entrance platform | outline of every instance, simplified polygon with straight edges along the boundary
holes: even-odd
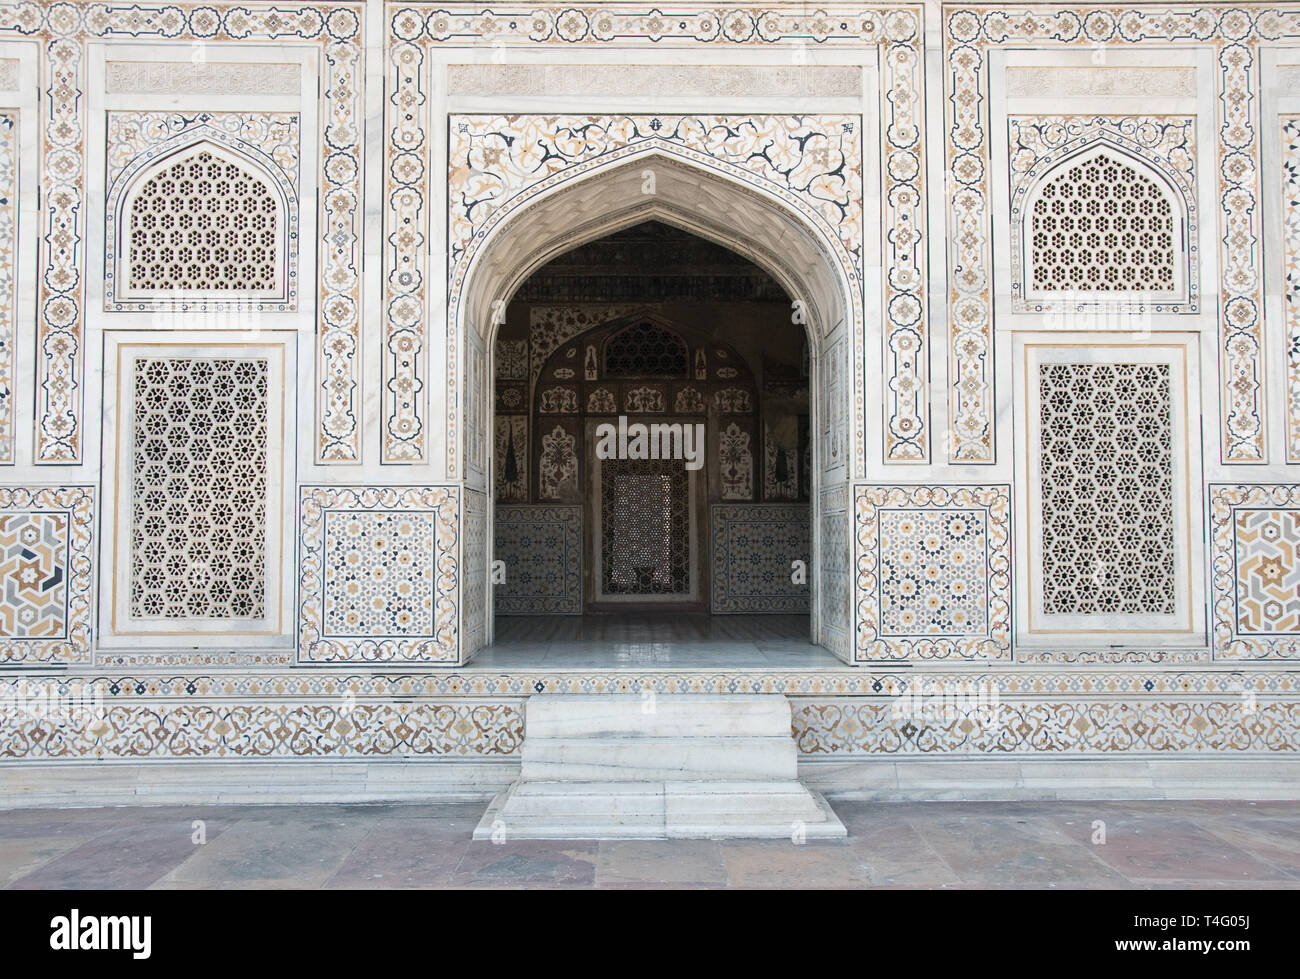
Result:
[[[552,671],[603,669],[760,670],[821,670],[852,669],[827,650],[809,641],[809,620],[807,615],[755,615],[713,616],[706,614],[641,613],[616,615],[554,616],[501,616],[496,619],[495,642],[472,658],[468,670],[539,670]]]
[[[797,841],[844,837],[845,829],[826,802],[797,780],[797,749],[792,737],[790,702],[782,695],[718,696],[652,695],[540,696],[528,700],[520,779],[492,803],[474,833],[475,839],[597,839],[790,838]]]

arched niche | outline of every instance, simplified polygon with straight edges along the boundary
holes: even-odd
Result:
[[[296,300],[297,199],[287,178],[273,162],[251,147],[233,147],[219,140],[188,132],[185,137],[126,166],[110,190],[108,240],[106,244],[105,307],[116,310],[232,304],[260,308],[292,309]]]
[[[463,420],[461,438],[467,489],[488,495],[484,507],[488,521],[481,546],[490,550],[492,505],[488,447],[493,429],[492,354],[502,312],[519,286],[535,271],[563,252],[651,219],[676,227],[739,253],[772,276],[793,299],[792,321],[804,328],[808,341],[812,452],[812,567],[852,565],[848,523],[842,512],[823,522],[821,497],[838,490],[838,506],[845,506],[851,385],[848,376],[846,333],[862,328],[852,275],[840,261],[827,231],[757,183],[744,183],[702,164],[658,148],[557,181],[533,192],[527,202],[507,202],[512,212],[475,245],[461,288],[456,289],[449,312],[464,355],[456,380],[462,392],[451,396]],[[812,581],[812,639],[818,643],[829,626],[846,638],[851,620],[850,590],[819,588],[815,572]],[[485,589],[485,597],[471,602],[479,621],[465,623],[465,632],[492,641],[491,583],[472,581],[466,587]],[[469,562],[487,578],[491,554]],[[829,648],[848,658],[847,639]],[[653,192],[646,192],[648,174],[653,176]]]
[[[1194,312],[1196,296],[1192,232],[1194,204],[1160,165],[1102,137],[1054,161],[1035,179],[1018,210],[1016,276],[1027,304],[1074,306],[1090,304],[1127,305],[1162,311],[1178,311],[1189,304]]]

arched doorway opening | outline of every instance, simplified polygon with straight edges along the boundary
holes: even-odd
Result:
[[[809,641],[812,459],[807,334],[791,320],[792,299],[772,277],[741,255],[673,226],[652,219],[581,245],[537,269],[513,296],[494,346],[494,555],[504,573],[494,589],[497,642],[558,633],[537,616],[584,615],[590,618],[557,631],[575,637],[638,636],[646,640],[732,638]]]
[[[576,562],[559,562],[570,550],[533,541],[551,559],[550,574],[571,597],[573,576],[581,580],[581,603],[557,601],[553,620],[586,612],[584,603],[599,597],[590,508],[574,516],[540,491],[543,468],[549,488],[567,479],[577,508],[591,507],[567,449],[559,450],[566,462],[555,470],[556,442],[593,438],[584,455],[595,458],[596,425],[588,432],[588,345],[595,356],[592,385],[604,380],[604,351],[613,335],[624,329],[656,327],[680,339],[689,360],[686,379],[694,379],[696,349],[704,349],[706,382],[725,380],[707,373],[715,351],[734,351],[759,403],[764,382],[786,391],[790,417],[772,427],[771,481],[789,488],[765,494],[769,465],[765,413],[756,404],[739,432],[750,436],[752,507],[777,505],[776,493],[785,492],[803,509],[807,556],[786,559],[786,582],[803,587],[799,645],[823,644],[847,658],[849,537],[847,531],[848,339],[861,317],[847,264],[839,259],[830,234],[776,197],[706,166],[655,150],[519,196],[504,209],[509,214],[474,244],[462,278],[455,279],[452,312],[463,342],[463,446],[469,495],[482,492],[488,515],[487,549],[494,548],[510,502],[494,499],[510,483],[530,494],[528,505],[552,503],[550,541],[582,539]],[[692,278],[714,290],[763,287],[768,310],[763,323],[749,314],[721,346],[712,346],[710,323],[666,307],[643,287],[663,277],[655,267],[637,269],[638,294],[629,283],[601,294],[607,316],[557,327],[520,309],[541,304],[528,281],[557,257],[563,260],[546,274],[548,307],[565,306],[577,294],[570,291],[591,272],[581,267],[582,248],[590,243],[616,256],[629,250],[638,236],[704,248],[726,257],[725,267],[689,264]],[[706,473],[695,504],[699,587],[689,599],[703,616],[715,611],[711,554],[712,515],[701,508],[721,504],[721,471],[711,483]],[[626,414],[627,383],[643,380],[676,409],[674,377],[642,375],[620,381],[620,414]],[[574,366],[549,364],[555,344],[532,347],[534,328],[543,339],[564,334],[561,343],[572,344]],[[491,646],[497,604],[489,581],[478,634]],[[654,574],[642,555],[641,564],[623,561],[623,576],[643,583]],[[705,409],[702,423],[718,444],[729,428]],[[766,334],[784,350],[765,371],[761,338]],[[541,400],[550,382],[580,381],[566,393],[553,392],[545,412]],[[511,578],[507,561],[483,574]],[[829,567],[836,572],[823,587],[817,575]],[[658,610],[659,621],[677,622],[681,616]],[[548,418],[546,433],[532,423],[534,416]],[[632,604],[652,607],[643,590]],[[654,193],[645,193],[646,174],[653,174]],[[544,442],[559,427],[549,457]],[[513,363],[498,371],[497,359]]]

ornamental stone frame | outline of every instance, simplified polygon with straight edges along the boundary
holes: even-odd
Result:
[[[317,460],[323,464],[360,459],[359,386],[358,382],[360,283],[358,260],[361,231],[362,4],[275,7],[229,3],[194,5],[142,3],[125,6],[27,2],[0,6],[0,40],[38,38],[43,50],[41,183],[47,201],[39,234],[44,245],[38,292],[36,408],[34,459],[35,464],[78,464],[86,458],[86,431],[94,431],[85,407],[87,157],[86,74],[91,43],[160,41],[198,46],[225,42],[311,44],[322,51],[322,119],[320,156],[321,208],[318,225],[317,346],[317,388],[320,394]]]
[[[851,253],[826,228],[800,213],[757,180],[747,185],[700,154],[679,153],[655,137],[647,147],[630,144],[631,154],[617,151],[594,167],[574,166],[514,197],[492,214],[492,233],[484,237],[472,261],[459,261],[453,284],[457,326],[465,334],[467,402],[477,410],[464,419],[467,485],[491,490],[473,447],[492,429],[493,398],[473,393],[493,374],[473,369],[495,339],[494,297],[507,297],[531,272],[559,252],[653,217],[736,250],[771,272],[793,296],[807,296],[809,348],[827,350],[827,341],[861,320],[861,312],[851,287],[851,271],[844,261]],[[810,374],[814,418],[828,412],[836,429],[844,427],[848,413],[820,397],[823,354],[812,354]],[[818,488],[844,486],[844,466],[829,459],[816,447],[813,466]],[[806,118],[777,118],[760,122],[777,130],[790,126],[801,139],[815,125]],[[510,145],[527,146],[533,120],[522,116],[510,131]],[[710,123],[733,132],[758,123],[748,118]],[[680,124],[674,117],[648,117],[631,125]],[[821,609],[814,588],[814,638],[821,636]],[[648,175],[653,173],[657,191],[648,199],[640,191]],[[760,242],[781,241],[785,253],[779,257]],[[585,121],[594,129],[609,122],[594,116]],[[820,535],[814,532],[813,553],[823,544]],[[502,120],[492,118],[493,133],[499,133]],[[563,131],[564,119],[547,122]],[[483,628],[490,638],[491,622]]]
[[[580,48],[585,55],[605,49],[651,50],[662,42],[694,50],[710,45],[782,52],[796,64],[806,64],[809,44],[861,54],[863,65],[879,64],[882,235],[879,245],[888,256],[877,280],[866,282],[859,252],[854,263],[851,294],[859,301],[863,287],[884,292],[879,304],[889,320],[880,351],[887,364],[884,462],[926,462],[930,455],[928,392],[928,331],[924,290],[924,234],[927,224],[922,179],[922,42],[923,8],[916,6],[861,7],[836,4],[814,14],[782,10],[731,10],[724,14],[680,4],[652,10],[621,6],[589,11],[575,8],[488,9],[458,2],[439,9],[410,5],[389,6],[389,115],[394,138],[386,168],[386,242],[389,262],[384,303],[390,319],[384,343],[382,459],[387,462],[421,463],[430,460],[429,425],[423,353],[429,343],[428,308],[441,289],[432,284],[422,229],[435,196],[431,187],[429,107],[432,100],[446,104],[427,76],[444,49]],[[459,262],[448,286],[449,323],[447,376],[450,393],[445,418],[447,478],[464,476],[460,428],[464,409],[456,360],[461,344],[453,294],[465,263]],[[858,337],[852,337],[853,475],[865,475],[863,352]],[[842,219],[864,228],[860,214],[850,209]],[[708,157],[708,146],[689,146]],[[477,246],[477,229],[466,244]]]
[[[1194,117],[1054,115],[1010,117],[1011,223],[1010,240],[1012,309],[1019,312],[1063,307],[1059,297],[1029,299],[1030,225],[1035,196],[1059,169],[1102,154],[1156,183],[1174,210],[1175,248],[1175,282],[1169,297],[1147,297],[1141,294],[1098,292],[1088,297],[1074,295],[1075,310],[1088,303],[1115,309],[1151,301],[1154,312],[1197,312],[1199,291],[1198,230],[1196,198]]]
[[[1096,52],[1143,43],[1208,47],[1216,56],[1217,160],[1201,162],[1203,171],[1218,173],[1221,305],[1218,342],[1221,396],[1220,445],[1224,464],[1268,462],[1265,421],[1262,243],[1258,62],[1263,44],[1300,41],[1300,6],[1282,5],[1251,9],[1228,5],[1107,8],[1084,6],[944,7],[945,125],[950,249],[948,264],[951,335],[949,394],[953,431],[951,462],[995,463],[993,388],[992,161],[989,132],[981,114],[989,96],[989,54],[1002,47],[1032,47],[1045,50],[1089,46]]]

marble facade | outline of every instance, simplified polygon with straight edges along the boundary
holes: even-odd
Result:
[[[10,768],[140,759],[202,765],[218,759],[489,759],[519,755],[526,698],[544,692],[781,692],[792,698],[795,737],[803,756],[867,761],[876,756],[1300,758],[1300,469],[1300,4],[890,4],[542,5],[370,1],[319,5],[0,2],[0,806]],[[711,581],[715,612],[810,609],[814,641],[842,661],[840,670],[474,670],[474,654],[492,642],[492,611],[567,615],[581,610],[583,509],[575,504],[577,424],[558,384],[546,430],[530,434],[511,407],[546,357],[586,328],[557,305],[530,325],[529,342],[494,347],[495,309],[540,261],[643,219],[673,223],[758,263],[803,305],[811,402],[805,478],[812,524],[790,525],[774,486],[773,434],[748,421],[723,430],[728,490],[708,549],[768,554],[744,574]],[[1069,482],[1111,478],[1105,458],[1043,475],[1044,423],[1075,408],[1060,399],[1029,419],[1028,396],[1055,398],[1040,367],[1172,363],[1166,426],[1132,452],[1163,444],[1179,564],[1159,630],[1091,607],[1059,611],[1042,630],[1029,613],[1041,569],[1110,583],[1144,525],[1143,458],[1109,490]],[[153,347],[175,368],[255,358],[261,371],[232,415],[264,421],[253,453],[220,475],[263,487],[265,516],[234,569],[179,567],[165,531],[190,519],[161,507],[157,535],[131,476],[188,408],[147,411],[134,371]],[[277,217],[273,287],[245,295],[131,285],[133,206],[148,179],[201,152],[260,179]],[[1046,177],[1095,153],[1142,176],[1176,247],[1168,289],[1033,293],[1033,210]],[[120,553],[138,543],[198,591],[226,576],[268,596],[255,615],[221,603],[133,626]],[[1125,545],[1070,570],[1069,540],[1044,561],[1042,512],[1068,513],[1067,501]],[[1130,451],[1101,407],[1071,430]],[[809,589],[785,589],[776,550],[807,561]],[[920,719],[897,706],[931,683],[941,713]],[[492,546],[507,521],[530,524],[518,555]],[[225,483],[187,487],[187,507],[219,507]],[[531,481],[541,486],[545,507],[513,507]],[[224,450],[187,435],[191,458]],[[494,585],[494,559],[515,567]]]

